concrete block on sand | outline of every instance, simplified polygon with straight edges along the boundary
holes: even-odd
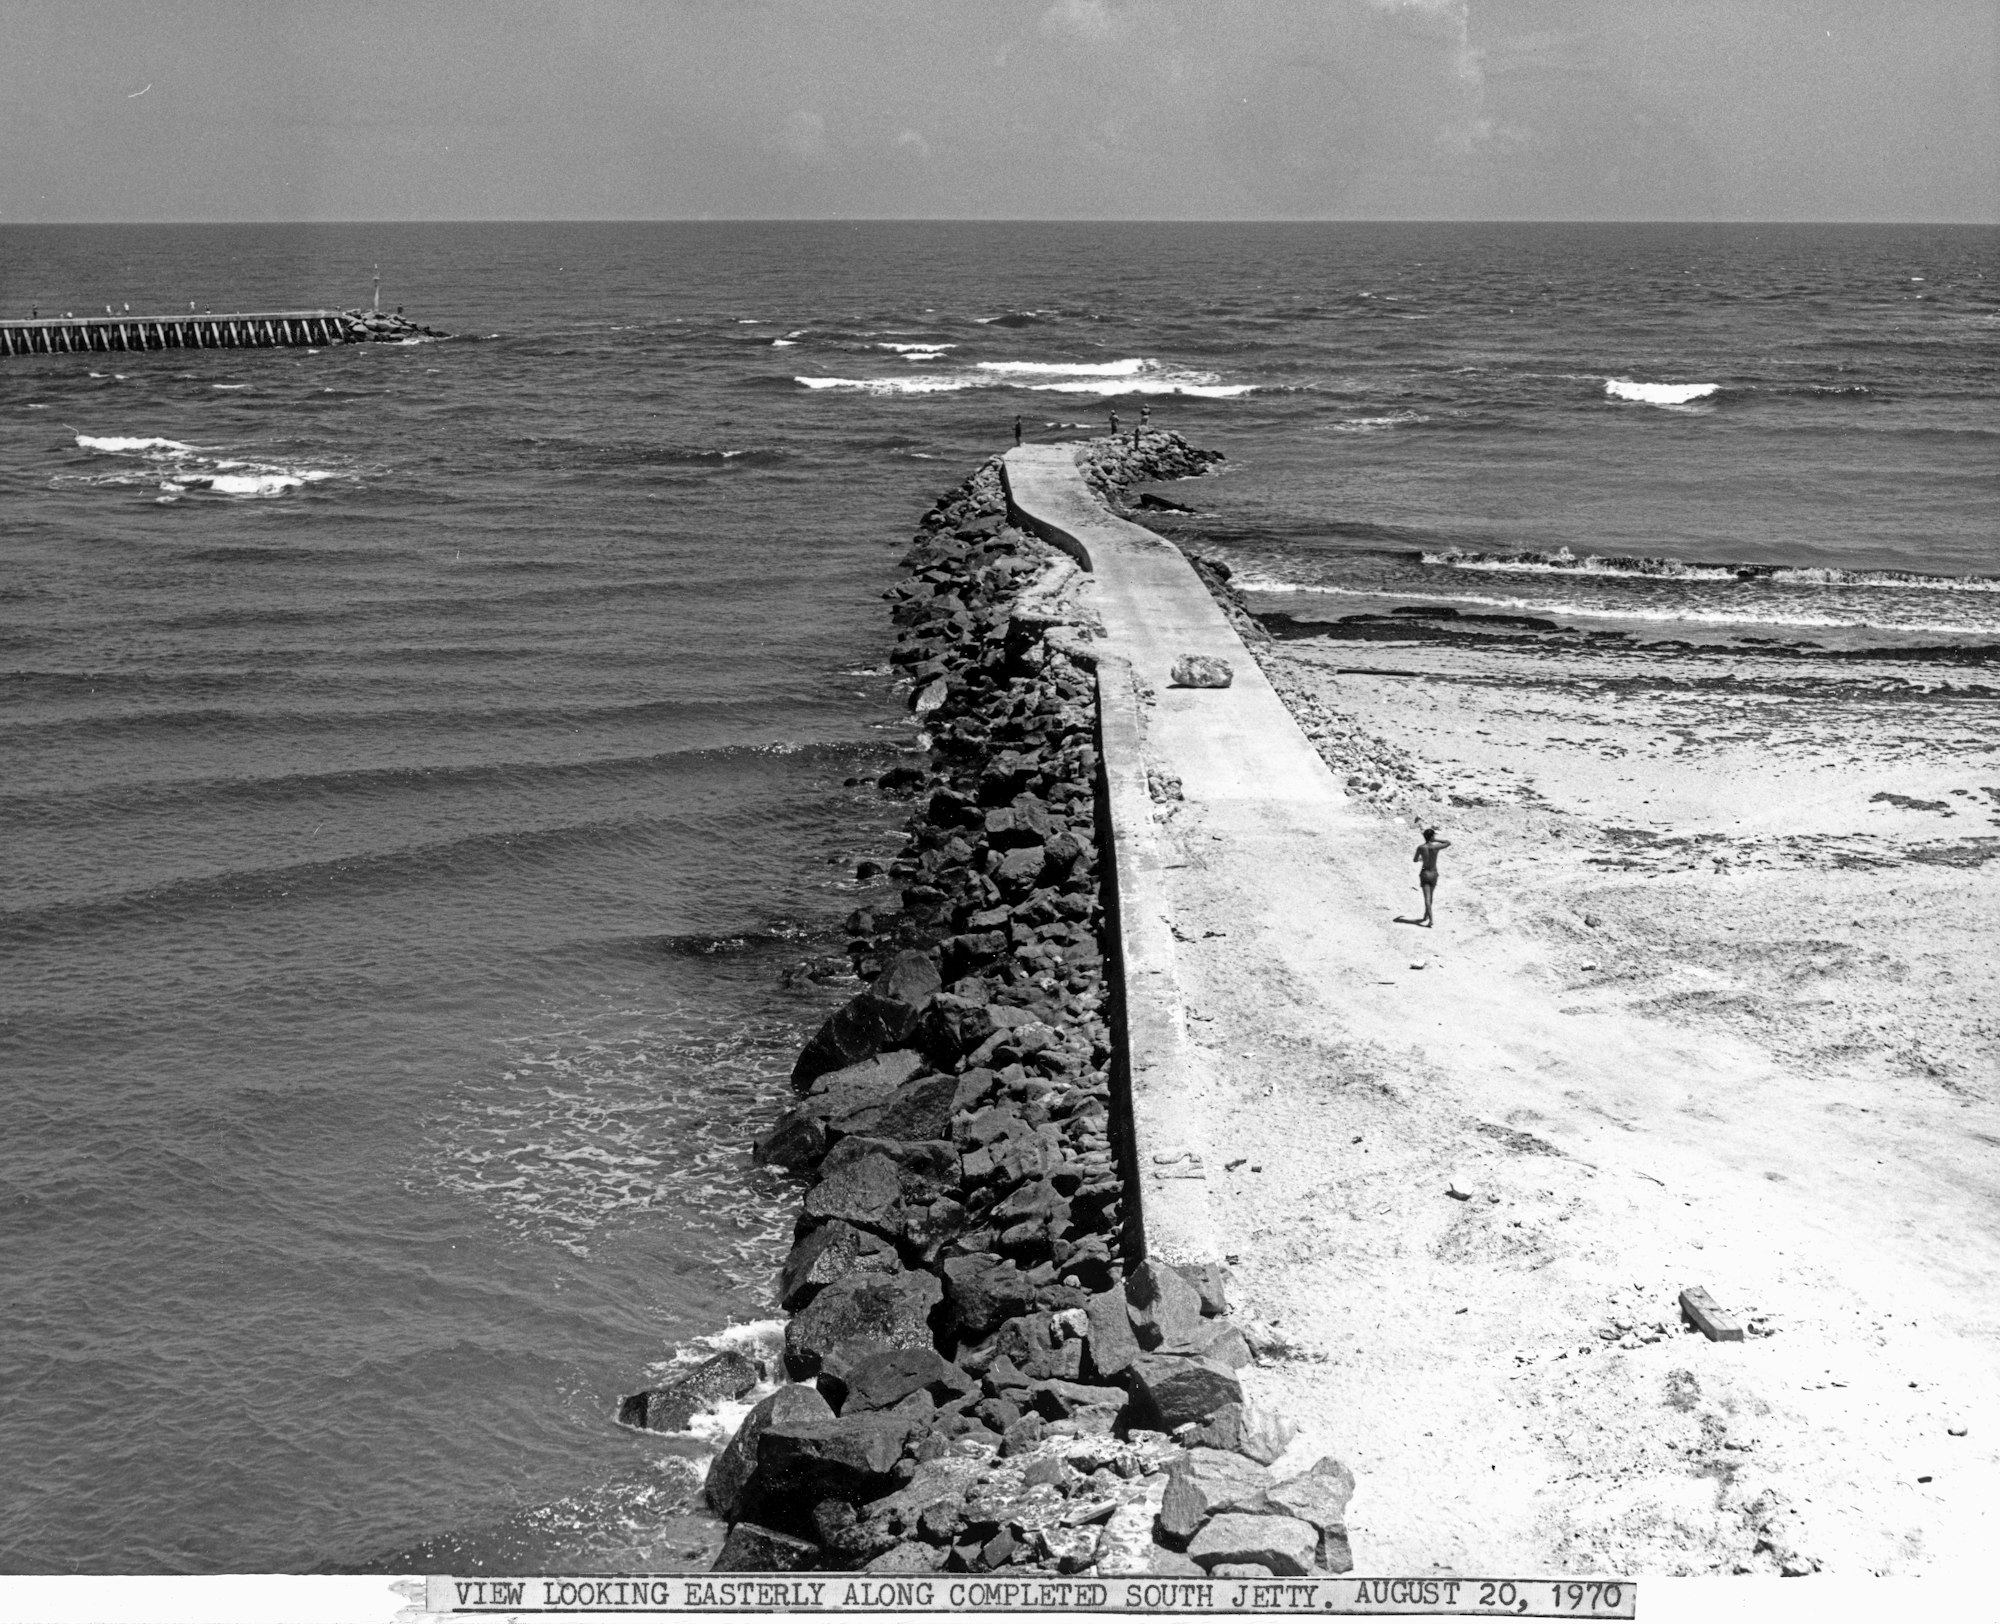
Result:
[[[1740,1321],[1722,1309],[1704,1287],[1694,1286],[1682,1290],[1679,1301],[1683,1317],[1711,1341],[1745,1341],[1745,1331]]]

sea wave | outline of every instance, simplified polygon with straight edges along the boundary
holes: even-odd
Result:
[[[186,475],[160,482],[160,490],[172,494],[198,491],[221,495],[256,497],[268,497],[337,477],[332,471],[310,469],[299,472],[273,472],[245,474]]]
[[[1329,431],[1339,433],[1366,433],[1429,422],[1429,415],[1413,411],[1399,411],[1379,416],[1350,418],[1329,425]]]
[[[881,395],[939,393],[982,387],[983,381],[973,376],[915,375],[902,377],[863,379],[799,376],[794,381],[808,389],[853,391]]]
[[[985,373],[970,371],[871,378],[797,376],[794,382],[809,389],[848,391],[877,395],[910,395],[953,392],[984,388],[1016,388],[1036,392],[1108,396],[1132,394],[1232,398],[1251,393],[1258,385],[1220,383],[1214,373],[1196,372],[1143,375],[1096,375],[1043,382],[1025,381],[1040,374]]]
[[[1715,383],[1674,384],[1641,382],[1628,379],[1611,378],[1604,381],[1605,394],[1614,399],[1659,406],[1680,406],[1715,395],[1721,386]]]
[[[1105,363],[1086,363],[1031,361],[983,361],[974,364],[981,370],[1004,373],[1107,377],[1131,376],[1159,367],[1158,361],[1146,358],[1127,358]]]
[[[933,355],[958,347],[954,344],[948,343],[923,344],[919,343],[878,342],[874,347],[904,355]]]
[[[1770,600],[1761,603],[1728,606],[1689,601],[1631,606],[1614,606],[1561,599],[1464,593],[1436,594],[1317,585],[1246,573],[1235,578],[1234,584],[1246,592],[1276,596],[1305,595],[1394,601],[1407,604],[1472,605],[1534,616],[1727,627],[1772,627],[1803,631],[1864,631],[1951,637],[2000,636],[2000,623],[1950,622],[1817,612]]]
[[[1222,399],[1242,397],[1260,387],[1253,384],[1224,384],[1213,381],[1215,374],[1195,374],[1185,377],[1134,378],[1054,383],[1028,386],[1036,391],[1109,396],[1131,394],[1185,396]]]
[[[1758,582],[1807,587],[1850,587],[1991,594],[2000,593],[2000,577],[1973,575],[1955,576],[1893,570],[1745,563],[1690,562],[1671,557],[1584,554],[1580,557],[1565,548],[1551,552],[1485,553],[1450,549],[1420,552],[1419,561],[1428,566],[1506,574],[1541,574],[1665,580],[1688,582]]]
[[[172,502],[190,493],[243,498],[267,498],[342,477],[336,470],[266,460],[219,456],[187,443],[160,436],[92,435],[75,433],[76,444],[82,449],[143,459],[138,467],[128,465],[114,472],[84,476],[58,475],[51,483],[57,489],[129,486],[157,484],[163,502]]]
[[[116,453],[158,451],[168,453],[193,453],[198,449],[190,444],[160,437],[124,436],[95,436],[78,433],[74,441],[80,448]]]

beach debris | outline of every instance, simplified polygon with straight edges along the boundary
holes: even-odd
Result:
[[[1682,1315],[1688,1323],[1712,1341],[1739,1342],[1745,1340],[1745,1329],[1733,1316],[1725,1312],[1704,1287],[1697,1285],[1683,1289],[1679,1298]]]
[[[1455,1174],[1448,1181],[1445,1193],[1453,1199],[1460,1201],[1469,1201],[1472,1196],[1471,1180],[1462,1174]]]
[[[1171,684],[1176,687],[1221,689],[1231,686],[1234,674],[1227,660],[1212,656],[1189,654],[1181,657],[1174,664],[1171,671]]]

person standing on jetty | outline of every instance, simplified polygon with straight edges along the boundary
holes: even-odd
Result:
[[[1111,436],[1114,440],[1119,432],[1119,419],[1115,407],[1109,410],[1109,419]]]
[[[1021,415],[1017,414],[1013,423],[1015,445],[1020,446],[1023,440],[1023,420]]]
[[[1423,830],[1423,841],[1416,850],[1412,860],[1420,864],[1419,881],[1424,901],[1424,912],[1419,923],[1426,928],[1432,927],[1433,894],[1438,880],[1437,858],[1440,852],[1450,846],[1451,842],[1438,839],[1436,828]]]

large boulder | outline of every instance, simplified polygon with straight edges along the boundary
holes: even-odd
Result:
[[[1088,1321],[1087,1347],[1091,1364],[1100,1378],[1110,1378],[1128,1369],[1141,1352],[1132,1324],[1126,1293],[1121,1286],[1092,1295],[1086,1306]]]
[[[770,1128],[752,1139],[752,1159],[755,1164],[797,1169],[814,1165],[825,1153],[829,1142],[824,1114],[801,1105],[783,1114]]]
[[[1169,1431],[1191,1422],[1204,1422],[1225,1404],[1243,1402],[1242,1388],[1234,1372],[1218,1361],[1153,1353],[1140,1353],[1130,1367],[1132,1391],[1142,1416],[1159,1430]]]
[[[895,1248],[888,1240],[835,1219],[812,1230],[794,1245],[779,1276],[779,1302],[788,1314],[803,1308],[825,1285],[853,1271],[898,1273],[902,1266]]]
[[[982,1339],[1005,1320],[1020,1314],[1032,1306],[1035,1289],[1023,1270],[991,1253],[947,1259],[942,1266],[944,1292],[950,1302],[952,1319],[962,1342]]]
[[[1344,1514],[1356,1484],[1352,1472],[1335,1457],[1323,1456],[1306,1472],[1274,1485],[1265,1496],[1269,1509],[1304,1521],[1319,1531],[1318,1566],[1329,1573],[1345,1573],[1353,1567]]]
[[[932,1064],[942,1067],[954,1066],[966,1055],[978,1049],[993,1033],[994,1024],[989,1013],[987,1000],[956,993],[940,993],[931,1001],[920,1023],[916,1037],[917,1045]]]
[[[823,1369],[820,1388],[843,1415],[891,1408],[918,1391],[926,1391],[939,1404],[979,1391],[979,1383],[937,1354],[931,1347],[883,1349],[867,1355],[851,1368],[837,1375]]]
[[[886,1103],[925,1067],[923,1058],[912,1050],[896,1050],[817,1077],[810,1093],[753,1141],[753,1160],[759,1164],[796,1168],[809,1167],[820,1160],[840,1130],[828,1127],[833,1121]]]
[[[1272,1481],[1268,1470],[1240,1455],[1207,1447],[1194,1447],[1171,1464],[1159,1517],[1160,1532],[1176,1543],[1184,1542],[1211,1517],[1226,1511],[1262,1511]]]
[[[838,1220],[863,1229],[894,1235],[900,1226],[901,1177],[895,1161],[878,1151],[871,1151],[828,1173],[807,1194],[802,1204],[808,1218],[821,1221]]]
[[[943,984],[937,968],[926,955],[912,950],[900,951],[872,985],[830,1016],[802,1051],[792,1073],[793,1086],[803,1092],[820,1076],[856,1064],[898,1046],[913,1033],[925,1005]]]
[[[838,1346],[870,1342],[881,1348],[934,1346],[930,1317],[944,1295],[938,1280],[929,1273],[907,1271],[894,1274],[851,1273],[826,1285],[786,1327],[786,1359],[788,1371],[796,1381],[818,1375],[827,1352]]]
[[[948,1139],[904,1140],[856,1136],[841,1141],[827,1156],[820,1169],[822,1180],[830,1179],[854,1164],[874,1155],[886,1156],[895,1167],[902,1197],[907,1201],[928,1202],[957,1193],[960,1180],[960,1160],[955,1147]]]
[[[923,1424],[920,1416],[902,1409],[864,1412],[825,1420],[767,1427],[760,1440],[755,1488],[759,1504],[808,1510],[828,1498],[855,1505],[880,1496],[894,1487],[894,1470],[914,1432]]]
[[[731,1527],[711,1571],[758,1573],[810,1570],[817,1565],[821,1553],[817,1544],[754,1523],[744,1522]]]
[[[949,1138],[958,1082],[955,1076],[942,1075],[919,1078],[901,1087],[887,1099],[862,1105],[829,1120],[830,1133],[907,1141],[931,1141]]]
[[[1184,1353],[1195,1353],[1203,1329],[1200,1293],[1176,1269],[1150,1258],[1129,1275],[1125,1286],[1134,1328],[1141,1348]]]
[[[619,1422],[648,1430],[671,1432],[684,1431],[694,1414],[710,1409],[720,1401],[737,1399],[757,1385],[762,1378],[761,1368],[742,1354],[725,1350],[656,1388],[628,1396],[620,1403]]]
[[[888,1098],[926,1069],[923,1057],[913,1049],[897,1049],[816,1077],[802,1105],[832,1117]]]
[[[1220,1563],[1255,1563],[1278,1575],[1304,1575],[1311,1572],[1318,1552],[1318,1534],[1310,1525],[1294,1518],[1225,1512],[1211,1519],[1191,1539],[1186,1552],[1193,1561],[1211,1571]]]
[[[833,1419],[833,1411],[818,1391],[809,1385],[786,1385],[766,1397],[753,1408],[727,1446],[711,1464],[703,1489],[710,1506],[726,1521],[737,1521],[748,1508],[748,1490],[757,1469],[760,1439],[767,1427]]]
[[[1202,1446],[1236,1453],[1268,1466],[1280,1456],[1298,1432],[1297,1425],[1263,1404],[1247,1402],[1223,1404],[1202,1422],[1185,1426],[1176,1432],[1176,1438],[1186,1446]]]

